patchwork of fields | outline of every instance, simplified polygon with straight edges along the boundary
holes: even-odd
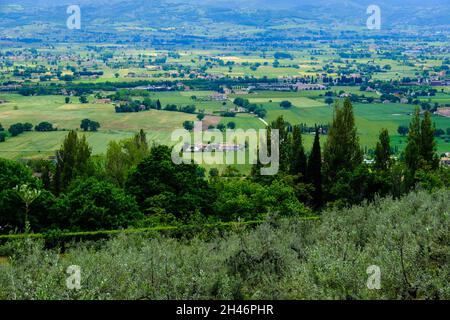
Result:
[[[196,114],[155,110],[136,113],[116,113],[112,104],[79,104],[77,98],[72,98],[73,103],[65,104],[63,96],[38,96],[26,97],[14,94],[0,96],[6,103],[0,104],[0,122],[5,129],[17,122],[28,122],[34,125],[46,120],[59,129],[54,132],[27,132],[16,137],[9,137],[6,142],[0,144],[0,156],[13,159],[35,157],[49,157],[58,149],[68,130],[79,130],[81,120],[87,118],[99,122],[101,126],[98,132],[86,132],[86,137],[95,154],[105,153],[109,141],[128,138],[141,129],[145,130],[149,141],[165,144],[171,144],[171,134],[174,130],[182,128],[183,121],[196,121]],[[268,111],[265,121],[270,122],[281,116],[291,124],[306,123],[309,127],[318,124],[329,124],[333,115],[333,107],[324,103],[323,91],[291,92],[275,92],[266,91],[240,96],[261,105]],[[361,146],[366,149],[374,148],[381,128],[387,128],[391,134],[393,147],[403,150],[407,138],[398,135],[397,130],[399,125],[408,126],[414,106],[406,104],[393,103],[381,104],[357,104],[353,105]],[[160,100],[163,106],[167,104],[188,105],[196,105],[197,110],[212,115],[215,123],[219,122],[225,125],[233,121],[238,129],[260,129],[265,127],[265,123],[253,115],[241,113],[232,118],[219,117],[218,113],[234,107],[233,100],[237,95],[230,95],[228,101],[211,101],[204,98],[214,94],[209,91],[188,91],[184,92],[165,92],[151,93],[150,98]],[[450,127],[450,118],[433,116],[436,127],[445,130]],[[450,142],[448,136],[437,139],[439,153],[450,151]],[[281,108],[279,103],[284,100],[292,101],[293,106],[288,109]],[[306,148],[311,148],[313,136],[304,134]],[[432,98],[444,100],[449,99],[446,93]],[[333,90],[345,89],[349,92],[358,88],[337,87]],[[94,101],[94,97],[89,97],[90,102]]]

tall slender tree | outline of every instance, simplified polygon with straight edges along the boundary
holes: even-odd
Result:
[[[56,193],[60,193],[61,191],[65,190],[72,180],[79,176],[87,175],[89,171],[90,165],[89,161],[91,153],[91,149],[87,143],[86,138],[84,134],[80,139],[75,131],[71,131],[65,139],[60,150],[57,151],[56,156],[56,167],[54,181],[54,188]]]
[[[410,124],[409,129],[407,141],[407,145],[404,154],[405,162],[407,166],[411,173],[413,173],[418,169],[420,157],[421,134],[420,131],[420,112],[419,108],[416,108],[413,118]]]
[[[290,172],[295,175],[299,175],[300,181],[305,181],[306,177],[307,165],[307,158],[304,150],[301,132],[301,126],[296,124],[293,128],[292,139],[292,159],[290,167]]]
[[[130,163],[135,165],[142,161],[149,153],[149,147],[147,141],[145,132],[141,129],[139,133],[132,138],[124,141],[123,143],[123,147],[125,151],[130,159]]]
[[[353,171],[362,161],[362,152],[360,148],[354,117],[352,104],[348,98],[344,102],[341,108],[338,103],[336,103],[333,120],[328,132],[328,138],[325,144],[324,153],[324,172],[327,178],[332,181],[341,170]]]
[[[106,156],[106,171],[110,179],[116,184],[120,186],[124,185],[128,172],[131,168],[141,162],[145,157],[149,155],[149,148],[145,132],[141,129],[139,133],[134,136],[133,138],[124,140],[118,143],[113,141],[109,143]]]
[[[252,166],[250,175],[252,180],[261,184],[267,185],[271,183],[274,180],[275,176],[269,175],[261,175],[261,169],[267,166],[263,165],[260,161],[260,159],[259,158],[255,165],[254,163]],[[259,156],[259,149],[258,147],[256,152]],[[269,153],[271,152],[269,147]]]
[[[422,121],[420,119],[420,111],[417,107],[410,125],[408,137],[408,142],[404,154],[405,162],[412,176],[419,169],[437,169],[439,164],[438,158],[436,152],[435,127],[431,118],[431,114],[428,110],[424,112],[424,117]]]
[[[321,207],[323,199],[322,192],[322,159],[320,142],[320,138],[319,129],[316,127],[315,137],[312,149],[308,159],[307,172],[307,182],[313,185],[314,189],[312,196],[312,204],[315,210]]]
[[[134,140],[137,147],[142,150],[146,152],[150,151],[149,150],[149,148],[145,132],[144,132],[142,128],[139,133],[134,136]]]
[[[389,169],[391,161],[390,158],[391,152],[390,145],[390,141],[389,134],[387,129],[382,129],[380,134],[379,137],[379,141],[376,146],[375,151],[375,166],[377,169],[385,171],[385,170]]]
[[[270,151],[271,142],[270,138],[272,129],[278,130],[279,134],[279,142],[278,146],[279,150],[279,164],[280,162],[279,170],[282,172],[287,172],[289,168],[291,156],[292,148],[291,149],[292,143],[292,139],[289,133],[288,128],[288,123],[284,120],[283,116],[279,116],[276,120],[272,122],[268,131],[268,146]]]
[[[435,133],[436,129],[431,119],[431,113],[427,110],[424,114],[424,118],[421,123],[421,131],[420,152],[421,160],[423,161],[424,165],[433,169],[437,168],[439,163],[436,152],[436,148]]]
[[[132,164],[131,160],[128,154],[123,151],[123,143],[118,142],[114,141],[110,141],[108,145],[106,156],[106,162],[105,167],[108,179],[117,185],[123,187],[125,183],[128,170],[131,168]]]

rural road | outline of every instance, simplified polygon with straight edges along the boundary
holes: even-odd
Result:
[[[264,119],[260,118],[257,119],[261,120],[266,126],[270,126],[269,125]]]

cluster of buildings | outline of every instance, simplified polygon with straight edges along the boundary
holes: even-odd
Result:
[[[232,92],[236,94],[248,94],[251,90],[282,91],[293,91],[316,90],[326,90],[327,88],[325,85],[317,83],[288,82],[283,82],[277,81],[279,82],[256,83],[246,86],[232,86]]]
[[[207,96],[205,96],[197,97],[196,100],[201,101],[218,101],[223,102],[228,100],[228,98],[227,94],[223,93],[214,93],[214,94]]]
[[[404,82],[400,84],[402,85],[408,85],[431,86],[450,86],[450,79],[440,79],[437,77],[431,77],[429,78],[420,78],[416,80],[413,82]]]
[[[435,114],[445,117],[450,117],[450,108],[438,108],[436,112],[435,113]]]
[[[21,88],[23,86],[20,84],[10,84],[6,85],[1,85],[0,87],[0,91],[8,92],[11,91],[15,91]]]
[[[98,104],[111,104],[112,102],[112,100],[107,98],[102,98],[104,99],[99,99],[95,100],[95,103]]]
[[[327,88],[327,87],[321,84],[310,84],[298,83],[294,85],[294,89],[295,87],[297,91],[318,90],[326,90]]]
[[[450,79],[446,80],[432,80],[428,83],[432,86],[450,86]]]
[[[139,73],[139,74],[135,72],[130,72],[124,77],[131,78],[154,78],[154,76],[153,74]]]
[[[280,91],[292,91],[296,90],[294,84],[290,83],[285,83],[275,82],[273,83],[257,83],[249,87],[249,90],[261,90]]]
[[[159,85],[156,85],[140,86],[133,88],[139,90],[158,91],[172,91],[179,90],[179,86],[177,85],[174,86],[163,84]]]
[[[440,165],[443,166],[450,166],[450,152],[448,152],[444,154],[444,156],[440,158]]]
[[[215,144],[185,144],[182,149],[183,152],[208,152],[217,151],[221,152],[232,151],[237,151],[242,150],[246,147],[245,146],[237,144],[222,143],[219,143]]]

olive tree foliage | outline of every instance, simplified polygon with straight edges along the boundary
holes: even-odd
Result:
[[[450,256],[450,226],[448,206],[450,192],[446,190],[431,195],[423,192],[410,194],[399,201],[389,199],[369,205],[352,208],[343,212],[337,211],[328,212],[324,217],[320,226],[316,229],[315,242],[308,250],[307,263],[300,266],[293,279],[286,281],[287,288],[291,288],[285,293],[289,298],[330,299],[448,299],[450,295],[448,284]],[[378,266],[381,272],[380,279],[381,289],[371,291],[367,286],[368,275],[367,268],[373,265]]]
[[[8,263],[0,263],[0,299],[450,299],[450,289],[448,285],[450,253],[449,190],[440,190],[433,193],[421,191],[412,193],[399,200],[388,199],[378,200],[370,204],[342,210],[333,209],[324,213],[320,220],[303,220],[273,216],[265,223],[253,228],[237,226],[228,232],[215,236],[174,239],[155,234],[119,236],[104,242],[71,246],[62,257],[57,249],[44,249],[44,243],[28,239],[9,243],[0,248],[9,255]],[[81,290],[68,290],[66,268],[71,265],[81,266]],[[380,271],[380,289],[370,289],[367,285],[370,276],[367,272],[368,266],[378,266]]]
[[[229,179],[216,182],[215,186],[217,191],[216,199],[213,204],[214,213],[224,221],[243,219],[248,220],[264,218],[268,212],[276,212],[284,216],[290,216],[311,215],[310,210],[297,199],[295,193],[295,189],[280,179],[276,179],[266,186],[244,179]]]

